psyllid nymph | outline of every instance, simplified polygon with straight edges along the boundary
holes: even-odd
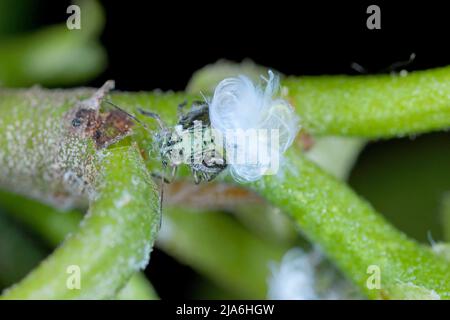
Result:
[[[265,88],[254,84],[247,76],[241,76],[223,79],[217,86],[211,99],[203,102],[194,102],[188,112],[183,112],[186,102],[178,106],[178,121],[175,127],[171,128],[167,126],[157,114],[139,108],[140,113],[156,119],[161,130],[155,135],[163,168],[169,168],[171,173],[170,178],[162,177],[167,182],[175,176],[178,165],[185,164],[190,167],[196,183],[203,181],[210,181],[228,167],[233,178],[239,182],[249,182],[257,180],[263,176],[276,173],[283,154],[292,143],[299,129],[298,118],[293,109],[286,100],[275,97],[279,87],[279,79],[269,70],[269,79],[262,78],[267,82]],[[134,116],[128,115],[139,122]]]
[[[162,163],[164,168],[168,167],[172,168],[171,179],[175,176],[177,167],[182,164],[186,164],[190,166],[194,179],[197,184],[201,181],[210,181],[214,178],[227,167],[222,148],[219,148],[220,142],[215,140],[216,136],[212,133],[210,124],[207,104],[203,102],[194,102],[189,111],[185,113],[183,110],[186,103],[181,104],[178,109],[179,119],[177,125],[172,129],[166,126],[156,113],[140,110],[142,114],[155,118],[158,122],[161,130],[156,136]]]
[[[184,112],[185,103],[178,105],[178,123],[172,128],[168,127],[160,117],[156,113],[144,110],[139,108],[138,110],[141,114],[155,119],[158,123],[160,130],[154,135],[163,167],[162,180],[169,183],[175,176],[179,165],[184,164],[189,165],[196,184],[202,181],[210,181],[213,179],[227,167],[226,161],[224,155],[225,150],[218,147],[223,143],[220,141],[216,141],[216,136],[211,129],[209,118],[209,108],[207,103],[197,101],[192,104],[191,108],[188,112]],[[107,101],[111,105],[120,110],[139,123],[148,131],[152,133],[147,126],[135,117],[111,102]],[[166,167],[170,169],[170,177],[164,177]]]
[[[178,121],[175,127],[169,128],[156,113],[140,109],[140,113],[153,118],[158,122],[160,130],[154,135],[163,167],[163,171],[161,175],[160,206],[162,213],[163,186],[165,182],[171,182],[165,176],[165,168],[171,168],[170,180],[175,177],[178,166],[185,163],[190,167],[196,184],[202,181],[210,181],[228,167],[232,176],[237,182],[249,182],[258,180],[264,175],[276,174],[282,155],[292,143],[299,129],[298,118],[289,103],[285,100],[274,97],[278,90],[279,84],[278,78],[269,70],[269,79],[264,79],[266,83],[265,88],[253,84],[249,78],[242,76],[224,79],[218,84],[210,101],[199,102],[193,103],[188,113],[183,111],[185,103],[178,106]],[[152,131],[143,123],[134,116],[128,113],[112,103],[107,102],[125,113],[141,125],[153,135]]]

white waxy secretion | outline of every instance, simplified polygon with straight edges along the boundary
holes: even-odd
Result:
[[[282,155],[292,143],[299,129],[299,121],[293,109],[287,101],[280,98],[275,97],[279,87],[279,79],[269,70],[269,79],[264,79],[266,84],[265,88],[254,84],[249,78],[242,76],[224,79],[219,83],[209,104],[209,114],[212,128],[218,131],[225,139],[224,145],[231,174],[236,181],[243,182],[256,181],[264,175],[276,174]]]

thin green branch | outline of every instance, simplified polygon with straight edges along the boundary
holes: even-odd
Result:
[[[0,191],[0,201],[1,207],[5,208],[8,214],[21,223],[27,226],[42,238],[49,246],[56,247],[63,242],[67,235],[76,231],[83,216],[80,212],[75,210],[67,211],[61,211],[53,208],[41,203],[28,199],[18,195]]]
[[[16,195],[0,191],[0,204],[11,215],[17,220],[31,229],[36,233],[51,246],[56,247],[60,245],[68,235],[76,232],[83,216],[80,212],[74,210],[63,212],[32,200]],[[123,300],[135,299],[144,300],[153,300],[158,298],[153,288],[147,279],[141,274],[136,273],[130,280],[124,288],[118,293],[117,298]]]
[[[415,134],[435,130],[449,129],[450,125],[450,67],[411,72],[403,76],[398,74],[392,75],[346,76],[291,77],[285,79],[283,83],[288,89],[289,95],[302,119],[302,123],[308,132],[321,135],[339,135],[378,138],[394,137]]]
[[[49,86],[79,84],[91,79],[105,68],[107,56],[98,39],[104,24],[103,10],[97,1],[85,0],[75,2],[80,6],[82,13],[82,28],[78,30],[69,30],[64,22],[60,24],[45,27],[31,33],[10,38],[2,38],[0,45],[0,86],[29,86],[37,84]],[[5,14],[9,14],[6,10]]]
[[[125,286],[120,291],[117,295],[115,299],[122,300],[155,300],[159,299],[158,295],[144,274],[140,272],[134,274]]]
[[[446,241],[450,241],[450,192],[446,192],[443,196],[442,198],[441,209],[441,216],[443,224],[443,230],[444,238]]]
[[[347,187],[306,160],[304,156],[291,151],[286,174],[282,176],[268,177],[252,187],[293,217],[310,239],[321,245],[323,249],[341,268],[352,279],[372,298],[404,298],[419,293],[424,297],[435,297],[448,298],[450,291],[448,264],[428,249],[417,244],[395,229]],[[94,136],[85,137],[90,131],[74,134],[70,124],[75,106],[93,92],[88,90],[70,91],[49,91],[36,89],[31,91],[0,90],[0,132],[0,185],[55,205],[68,206],[80,205],[86,197],[86,192],[78,198],[74,196],[78,183],[73,184],[69,178],[77,177],[89,187],[97,177],[97,166],[104,153],[95,151]],[[287,89],[287,95],[301,117],[303,127],[310,133],[320,135],[328,134],[370,137],[389,137],[448,128],[450,123],[449,90],[450,68],[443,68],[412,73],[405,77],[377,76],[346,77],[342,76],[291,78],[285,79],[283,84]],[[115,93],[112,100],[130,112],[135,113],[138,106],[158,112],[170,123],[176,122],[176,105],[190,97],[184,94],[136,93]],[[366,287],[367,269],[371,265],[380,266],[383,286],[380,290],[371,290]],[[130,140],[138,142],[144,154],[153,143],[151,135],[134,125],[135,134]],[[32,284],[25,293],[40,296],[37,291],[30,293],[39,286]],[[119,167],[110,174],[123,174],[124,167]],[[154,127],[154,120],[141,118]],[[111,261],[105,257],[104,266],[110,266]],[[34,273],[46,268],[45,264]],[[100,272],[104,279],[110,278]],[[101,224],[102,217],[96,216]],[[94,103],[94,110],[100,106]],[[25,154],[27,161],[22,163]]]
[[[30,235],[26,233],[0,209],[0,288],[4,288],[13,284],[21,279],[33,268],[37,266],[42,259],[46,256],[47,253],[44,247],[38,245]]]
[[[187,209],[170,208],[166,207],[164,215],[163,226],[157,245],[181,261],[189,265],[216,282],[221,286],[237,294],[240,298],[255,299],[265,299],[267,292],[267,280],[270,274],[269,262],[278,261],[288,248],[277,244],[266,241],[252,234],[227,214],[214,212],[200,212]]]
[[[450,298],[450,265],[442,258],[437,256],[432,250],[413,241],[392,226],[365,201],[357,196],[349,187],[327,174],[296,151],[291,149],[285,172],[277,176],[270,176],[250,186],[272,203],[291,215],[313,243],[319,244],[326,254],[371,298],[394,299],[406,298],[419,290],[422,298],[432,298],[436,294],[445,299]],[[381,289],[374,289],[366,286],[369,278],[368,269],[372,265],[380,269]]]
[[[5,292],[3,299],[29,299],[112,298],[126,283],[134,272],[146,266],[159,223],[157,191],[143,164],[140,154],[135,148],[122,147],[109,150],[101,163],[100,176],[96,185],[96,195],[91,204],[89,211],[78,232],[69,237],[53,254],[16,286]],[[69,266],[78,266],[81,271],[81,289],[74,289],[66,284],[71,274],[67,274]]]
[[[309,134],[320,135],[353,136],[371,138],[385,138],[416,134],[436,130],[448,129],[450,125],[450,67],[443,67],[429,70],[395,74],[348,76],[343,75],[321,76],[295,76],[285,77],[282,82],[283,89],[282,93],[292,104],[301,118],[301,124]],[[267,70],[250,62],[240,64],[224,61],[220,61],[215,64],[207,66],[195,73],[188,86],[189,92],[211,92],[220,80],[224,77],[235,76],[241,73],[246,74],[255,80]]]
[[[365,139],[331,136],[317,138],[311,150],[305,151],[305,156],[320,166],[324,170],[337,178],[346,181],[359,154],[364,147],[366,143]]]
[[[230,216],[219,213],[198,212],[198,210],[170,206],[164,208],[164,218],[163,231],[157,244],[164,250],[178,260],[188,265],[241,298],[265,298],[267,289],[267,279],[269,275],[269,262],[278,261],[288,248],[257,237],[244,228]],[[58,246],[68,233],[75,233],[82,216],[78,211],[62,212],[31,200],[16,195],[0,192],[0,203],[15,218],[35,231],[52,246]],[[157,299],[156,295],[148,282],[141,274],[135,274],[116,297],[123,300],[136,299]],[[225,255],[216,248],[221,248],[230,252]],[[240,248],[238,251],[232,248]]]

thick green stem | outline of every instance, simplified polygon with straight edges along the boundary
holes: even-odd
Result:
[[[340,135],[379,138],[394,137],[419,133],[450,128],[450,66],[431,70],[411,72],[404,76],[396,75],[348,76],[292,77],[287,78],[283,83],[289,90],[289,95],[302,119],[303,127],[309,132],[322,135]]]
[[[443,196],[442,198],[441,209],[441,216],[443,224],[444,238],[446,241],[450,241],[450,192],[446,192]]]
[[[158,240],[158,245],[181,261],[191,266],[223,287],[237,294],[239,298],[256,299],[265,299],[267,292],[267,280],[270,274],[269,262],[278,261],[288,248],[264,240],[254,235],[237,223],[228,214],[209,212],[195,212],[186,209],[166,208],[161,236]]]
[[[0,204],[2,208],[5,208],[8,214],[18,221],[31,229],[45,241],[50,247],[56,247],[61,244],[68,235],[76,231],[83,216],[80,212],[75,210],[67,211],[61,211],[53,208],[41,203],[23,197],[18,195],[0,191]]]
[[[428,249],[417,244],[392,227],[364,201],[343,184],[325,173],[300,155],[292,152],[286,175],[274,177],[268,177],[252,187],[293,217],[310,239],[321,245],[325,252],[371,297],[392,298],[417,296],[418,291],[422,297],[433,297],[437,294],[446,299],[450,292],[448,264]],[[104,156],[108,159],[110,150],[102,149],[103,136],[108,130],[98,132],[80,124],[75,116],[79,110],[99,110],[101,97],[95,97],[81,105],[79,99],[89,97],[93,92],[88,90],[68,91],[50,91],[35,89],[29,91],[17,90],[0,90],[0,186],[58,206],[72,207],[85,204],[94,182],[98,180],[98,165]],[[372,137],[389,137],[448,128],[450,124],[449,84],[450,68],[411,73],[407,77],[377,76],[346,77],[340,76],[289,78],[282,82],[288,92],[287,97],[295,107],[307,132],[318,135],[338,135]],[[176,121],[176,106],[187,98],[185,94],[135,93],[116,93],[112,100],[133,114],[140,107],[156,111],[171,124]],[[44,272],[40,281],[35,274],[59,266],[46,263],[29,276],[20,286],[9,293],[22,292],[21,296],[39,296],[38,288],[50,273]],[[371,290],[366,287],[367,269],[371,264],[381,268],[382,290]],[[139,148],[146,151],[153,142],[151,135],[134,125],[135,135],[130,139],[139,143]],[[119,259],[116,249],[103,263],[117,271],[118,263],[110,265],[114,259]],[[110,189],[106,189],[93,204],[90,212],[95,212],[97,202],[114,200],[104,198]],[[53,286],[63,297],[71,295],[52,280],[48,285]],[[63,263],[71,257],[57,252],[53,257]],[[118,167],[109,174],[122,174],[127,167]],[[101,216],[91,215],[93,220],[103,224]],[[97,272],[105,279],[109,279],[99,266]],[[89,241],[104,241],[98,234]],[[155,126],[154,121],[140,117],[148,124]],[[140,196],[146,190],[139,190],[135,196]],[[129,230],[142,230],[137,226],[132,226]],[[68,240],[63,248],[72,242],[75,237]],[[116,232],[126,232],[117,226]],[[59,273],[52,269],[52,276]],[[91,245],[84,243],[88,251]]]
[[[164,217],[163,230],[157,244],[168,253],[231,292],[237,297],[244,298],[265,298],[267,290],[267,279],[269,275],[269,262],[278,261],[288,248],[257,237],[244,228],[230,216],[219,213],[198,212],[198,210],[170,206],[164,208]],[[0,204],[15,218],[35,231],[52,246],[59,245],[67,234],[75,232],[82,217],[80,213],[76,211],[61,212],[31,200],[4,192],[0,192]],[[157,297],[147,280],[140,274],[136,274],[118,294],[117,299],[156,299]],[[225,256],[223,249],[228,252]],[[216,250],[221,247],[221,251]]]
[[[56,247],[60,245],[68,235],[76,232],[83,216],[79,211],[71,211],[63,212],[32,200],[16,195],[0,191],[0,203],[3,208],[7,209],[7,212],[23,224],[30,228],[51,246]],[[123,289],[118,293],[117,298],[125,300],[132,299],[140,299],[149,300],[158,298],[152,286],[144,276],[140,274],[135,274]]]
[[[316,140],[311,150],[305,152],[306,157],[314,162],[327,172],[341,180],[346,181],[360,152],[367,142],[363,139],[331,136],[326,137],[321,137]]]
[[[139,272],[134,274],[128,282],[120,291],[117,295],[115,299],[122,300],[155,300],[159,299],[158,295],[143,273]]]
[[[0,289],[9,286],[23,278],[31,269],[38,265],[41,260],[46,256],[47,252],[43,247],[38,245],[30,235],[26,233],[0,209]]]
[[[448,129],[450,125],[450,66],[423,71],[395,74],[348,76],[343,75],[323,76],[292,76],[284,78],[282,82],[282,92],[289,100],[296,109],[301,118],[301,124],[308,133],[316,135],[354,136],[372,138],[387,138],[420,133],[435,130]],[[246,74],[254,80],[258,80],[259,75],[267,73],[267,69],[248,62],[238,64],[224,61],[220,61],[214,64],[207,66],[195,73],[188,86],[189,92],[212,92],[219,81],[226,77],[235,76],[239,74]]]
[[[432,250],[413,241],[385,221],[367,202],[360,198],[347,186],[324,172],[296,151],[291,149],[288,163],[283,173],[277,176],[270,176],[250,186],[272,203],[290,214],[310,239],[321,246],[328,256],[371,298],[384,298],[391,299],[412,297],[419,290],[421,295],[414,297],[425,298],[433,298],[436,292],[442,298],[450,298],[450,265],[442,258],[435,255]],[[380,269],[381,289],[374,289],[367,285],[371,273],[368,272],[370,265]]]
[[[157,191],[145,167],[140,155],[135,148],[122,147],[109,150],[101,162],[100,174],[96,184],[96,195],[92,201],[89,211],[78,232],[72,235],[46,260],[23,280],[4,294],[3,299],[27,299],[112,298],[126,283],[134,272],[146,266],[159,223]],[[70,270],[80,270],[80,288],[70,285],[71,277],[78,274],[70,274]]]

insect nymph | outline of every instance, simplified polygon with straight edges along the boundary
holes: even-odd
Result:
[[[223,145],[223,141],[211,128],[209,117],[209,107],[207,103],[197,101],[192,104],[191,108],[188,112],[184,112],[186,101],[178,106],[178,121],[174,128],[168,127],[163,121],[158,114],[141,109],[137,109],[141,114],[153,118],[157,121],[160,130],[156,133],[155,137],[163,167],[163,172],[161,177],[165,182],[169,182],[175,177],[178,167],[183,164],[187,164],[190,168],[196,184],[202,181],[211,181],[227,167]],[[107,101],[110,104],[124,112],[143,126],[146,130],[150,131],[143,123],[133,116],[112,103]],[[170,169],[170,178],[164,176],[166,167]]]
[[[180,104],[178,108],[178,123],[173,129],[169,128],[165,124],[157,114],[140,109],[139,110],[142,114],[156,119],[160,127],[160,132],[155,136],[158,143],[163,168],[171,168],[171,177],[175,177],[178,166],[182,164],[187,164],[190,168],[196,184],[202,181],[211,181],[227,167],[223,143],[211,128],[209,117],[209,107],[207,103],[197,101],[192,104],[191,109],[187,112],[183,112],[187,102]]]

